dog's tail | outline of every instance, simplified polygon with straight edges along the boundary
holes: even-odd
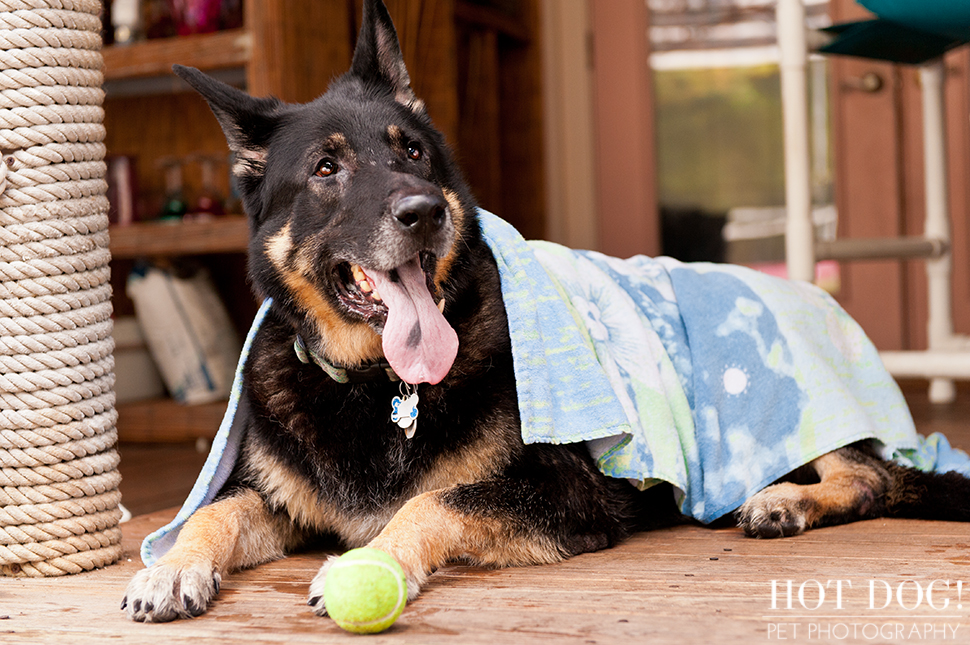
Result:
[[[887,516],[905,518],[970,522],[970,479],[956,472],[939,473],[922,471],[892,463],[888,463],[887,468],[891,477],[891,483],[885,495],[885,511]]]

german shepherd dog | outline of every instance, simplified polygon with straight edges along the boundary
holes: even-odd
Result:
[[[314,102],[295,106],[270,98],[254,98],[188,67],[175,70],[208,100],[237,159],[233,171],[250,221],[249,272],[257,295],[274,301],[253,342],[245,369],[246,433],[235,470],[215,501],[192,514],[168,554],[132,578],[122,607],[133,621],[164,621],[201,615],[217,595],[224,574],[280,558],[322,536],[336,537],[346,547],[370,546],[391,554],[402,566],[412,600],[433,571],[452,560],[496,567],[547,563],[615,545],[632,532],[675,522],[679,516],[668,484],[640,491],[625,481],[601,475],[585,446],[522,443],[510,339],[497,266],[476,222],[476,204],[445,143],[411,89],[394,26],[381,0],[367,0],[351,68]],[[749,499],[735,515],[746,534],[765,538],[795,535],[811,527],[887,515],[970,521],[970,480],[954,474],[926,474],[880,460],[868,444],[860,443],[826,454]],[[404,383],[420,383],[420,425],[411,437],[389,418],[389,403]],[[332,556],[309,585],[309,603],[316,615],[327,615],[322,592]]]

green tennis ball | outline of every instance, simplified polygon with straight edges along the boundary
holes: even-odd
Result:
[[[347,552],[336,560],[327,573],[324,588],[324,601],[328,615],[343,629],[355,633],[374,633],[382,631],[391,626],[402,612],[407,600],[407,587],[403,570],[393,557],[382,551],[371,548],[359,548]]]

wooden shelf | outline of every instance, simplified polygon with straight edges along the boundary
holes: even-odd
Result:
[[[167,221],[141,222],[123,226],[111,226],[110,231],[110,249],[114,258],[131,258],[157,256],[194,255],[245,252],[248,245],[248,224],[245,217],[237,215],[217,217],[209,221]]]
[[[176,63],[208,70],[244,66],[250,61],[252,47],[252,37],[244,28],[211,33],[145,41],[129,45],[104,47],[103,54],[105,67],[104,76],[107,81],[153,76],[166,76],[171,74],[171,66]]]
[[[226,401],[195,405],[182,405],[171,399],[154,399],[150,400],[117,405],[118,416],[117,428],[120,441],[149,442],[161,443],[195,441],[200,438],[211,439],[215,437],[227,407]]]

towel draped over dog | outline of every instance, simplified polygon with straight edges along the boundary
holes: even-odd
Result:
[[[827,293],[811,284],[779,279],[736,265],[679,262],[670,258],[638,256],[624,260],[545,242],[525,242],[514,228],[495,216],[481,212],[482,227],[499,267],[512,342],[523,437],[527,443],[587,441],[600,469],[609,476],[627,478],[642,489],[661,480],[674,484],[682,513],[704,522],[711,522],[741,505],[746,499],[779,478],[827,452],[862,439],[878,439],[883,457],[928,470],[936,469],[941,449],[955,466],[970,475],[970,462],[965,454],[951,452],[942,435],[927,441],[918,436],[902,394],[862,330]]]
[[[586,442],[601,472],[645,488],[663,480],[673,484],[682,513],[706,523],[727,514],[770,483],[827,452],[862,439],[875,439],[883,457],[925,470],[957,470],[970,477],[970,456],[951,448],[943,436],[919,437],[902,395],[862,330],[827,293],[810,284],[781,280],[738,266],[700,263],[684,264],[672,259],[638,256],[624,260],[544,242],[526,242],[511,225],[480,209],[481,227],[498,265],[510,330],[523,440],[527,443]],[[179,529],[196,509],[211,502],[230,474],[242,439],[246,403],[241,373],[255,333],[271,303],[262,304],[243,349],[227,412],[194,488],[174,521],[144,539],[141,558],[149,566],[173,545]]]

